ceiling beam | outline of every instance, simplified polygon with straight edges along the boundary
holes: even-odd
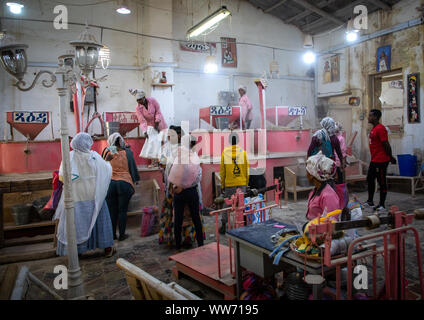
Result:
[[[378,0],[366,0],[369,2],[383,9],[387,10],[391,10],[391,6],[382,1]]]
[[[305,17],[310,14],[312,12],[306,9],[305,10],[296,15],[284,20],[284,22],[289,23],[290,23],[299,19],[301,19]],[[319,8],[322,8],[330,3],[335,1],[336,0],[327,1],[329,0],[324,0],[317,4],[318,9]]]
[[[333,22],[339,25],[341,25],[345,23],[341,20],[328,13],[317,7],[311,4],[305,0],[292,0],[305,8],[318,14],[324,18]]]
[[[336,17],[348,16],[350,11],[357,5],[362,4],[366,4],[366,1],[362,0],[357,0],[340,9],[334,12],[333,15],[338,16]],[[302,28],[300,29],[304,32],[308,32],[315,28],[319,28],[326,23],[327,23],[325,19],[320,19],[310,24],[308,24]],[[353,10],[351,13],[353,14]],[[344,24],[344,23],[345,22],[341,23]]]
[[[272,11],[277,8],[284,4],[284,3],[288,1],[286,0],[282,0],[272,6],[264,10],[264,13],[270,13],[268,12]]]

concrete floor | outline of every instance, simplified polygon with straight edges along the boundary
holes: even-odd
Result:
[[[85,290],[86,294],[90,294],[96,299],[131,299],[131,294],[126,282],[124,274],[116,265],[117,258],[123,258],[138,266],[155,277],[166,283],[175,281],[171,272],[174,262],[167,260],[169,256],[174,254],[175,250],[164,245],[158,245],[157,235],[141,238],[139,234],[139,220],[131,222],[127,232],[132,236],[123,242],[115,242],[117,254],[110,258],[105,258],[101,250],[90,253],[84,254],[80,261]],[[56,265],[67,265],[67,257],[57,257],[55,258],[28,262],[17,265],[27,265],[32,273],[53,289],[53,281],[56,275],[52,272]],[[307,201],[304,197],[296,203],[290,200],[286,208],[272,210],[273,218],[284,222],[293,224],[306,221],[305,217]],[[424,195],[419,193],[415,199],[406,193],[389,192],[386,207],[396,205],[402,210],[411,210],[424,207]],[[419,290],[418,283],[418,273],[413,240],[410,236],[406,242],[406,255],[407,259],[406,274],[409,281],[410,290],[418,294]],[[223,299],[221,294],[189,278],[183,277],[177,281],[181,286],[189,290],[203,299]],[[206,243],[215,241],[215,219],[211,217],[204,217],[206,228]],[[52,299],[48,295],[41,291],[36,286],[30,286],[26,299]],[[424,220],[415,220],[413,226],[419,231],[421,244],[424,242]],[[355,193],[362,202],[368,198],[365,192]],[[385,229],[387,227],[381,227],[374,231],[359,230],[360,235]],[[379,275],[383,273],[382,262],[379,260]],[[0,280],[5,270],[5,266],[0,266]],[[66,298],[66,291],[56,291],[60,295]],[[368,215],[372,213],[370,209],[366,209],[363,214]],[[421,245],[421,252],[424,257],[424,245]],[[412,295],[411,299],[419,298],[419,295]],[[350,190],[351,196],[355,190]],[[375,201],[379,200],[377,193]],[[380,275],[379,282],[383,281]]]

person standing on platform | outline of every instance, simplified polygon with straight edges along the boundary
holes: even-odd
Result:
[[[241,189],[245,193],[249,182],[249,166],[247,154],[245,150],[238,146],[239,138],[237,133],[232,132],[229,137],[229,141],[231,145],[225,148],[222,153],[221,158],[220,170],[221,186],[225,198],[230,198],[235,193],[237,189]],[[226,230],[226,225],[228,221],[228,212],[223,212],[221,220],[222,224],[219,230],[220,234],[225,234]]]
[[[373,127],[369,135],[369,145],[371,156],[371,160],[367,175],[368,189],[368,199],[364,205],[371,207],[376,211],[385,211],[385,201],[387,194],[387,185],[386,176],[389,163],[395,164],[397,163],[396,159],[392,156],[392,152],[391,147],[388,141],[388,135],[387,130],[383,125],[379,123],[382,114],[380,110],[376,109],[373,109],[369,111],[368,122],[373,125]],[[373,198],[375,191],[375,181],[376,177],[379,184],[380,190],[380,201],[378,205],[374,206]]]
[[[154,167],[158,166],[158,161],[160,157],[162,142],[162,136],[160,135],[160,131],[167,128],[167,125],[161,112],[160,106],[156,99],[152,97],[147,98],[144,91],[131,89],[129,93],[135,95],[138,104],[136,108],[136,112],[140,125],[141,130],[145,136],[146,140],[141,151],[140,156],[152,160],[152,166]]]
[[[347,149],[345,141],[345,139],[341,133],[342,127],[340,123],[336,123],[336,125],[335,134],[339,141],[340,147],[342,153],[344,166],[346,167],[346,163]],[[344,173],[344,169],[341,165],[341,162],[339,157],[336,152],[335,156],[336,160],[337,172],[337,183],[339,184],[343,184],[345,180]]]
[[[78,255],[86,251],[98,248],[103,248],[107,257],[112,256],[115,252],[112,227],[109,211],[105,200],[112,174],[112,166],[107,162],[96,152],[91,150],[93,143],[91,136],[86,133],[78,133],[71,141],[70,165],[72,178],[71,183],[72,193],[74,204],[74,214]],[[63,192],[54,218],[59,220],[57,235],[57,254],[62,256],[67,255],[67,231]],[[61,163],[59,175],[63,181],[63,169]]]
[[[239,126],[243,129],[249,129],[253,118],[253,114],[252,110],[253,108],[250,100],[246,94],[247,90],[246,86],[239,86],[238,90],[240,95],[239,104],[241,108],[241,114],[242,120],[244,124],[243,126],[241,125]]]
[[[129,237],[125,233],[126,227],[128,206],[131,198],[135,191],[134,184],[138,182],[140,179],[132,151],[129,147],[126,147],[123,137],[118,133],[114,133],[108,137],[108,147],[103,150],[102,157],[112,165],[112,179],[108,191],[106,199],[108,206],[112,222],[114,239],[117,239],[116,233],[117,223],[119,226],[119,242],[124,240]]]

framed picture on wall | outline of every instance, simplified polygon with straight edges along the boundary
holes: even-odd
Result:
[[[377,49],[377,72],[389,71],[391,67],[391,46],[389,45],[387,46],[381,47]]]
[[[420,88],[419,81],[419,73],[415,73],[407,75],[407,107],[408,123],[420,123],[420,119],[419,88]]]
[[[221,38],[222,58],[222,67],[236,68],[237,66],[237,56],[236,43],[236,39],[234,38]]]
[[[323,60],[323,83],[327,83],[336,82],[340,81],[340,59],[339,55],[335,55]]]

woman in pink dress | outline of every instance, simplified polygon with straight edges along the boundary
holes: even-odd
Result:
[[[159,104],[155,98],[151,97],[147,98],[144,91],[140,90],[129,90],[135,96],[138,104],[136,108],[136,114],[139,121],[141,130],[146,137],[146,141],[140,154],[140,157],[152,159],[152,165],[157,166],[161,148],[162,137],[159,133],[168,127],[161,112]]]
[[[346,145],[345,140],[341,132],[342,128],[341,124],[337,122],[336,125],[335,130],[335,134],[338,140],[339,140],[340,148],[342,153],[343,159],[343,166],[337,154],[337,152],[335,156],[337,171],[337,183],[339,184],[343,184],[345,179],[344,178],[344,172],[346,164],[347,149]]]
[[[250,100],[246,94],[247,89],[246,86],[239,86],[239,89],[238,89],[240,96],[239,104],[241,108],[242,120],[244,124],[244,129],[249,129],[253,118],[252,110],[253,108]]]
[[[340,208],[339,202],[339,198],[334,188],[335,188],[332,179],[336,171],[336,166],[333,160],[323,155],[320,150],[319,153],[308,158],[306,166],[308,180],[316,187],[311,192],[308,199],[308,206],[306,218],[309,220],[320,217],[325,213],[331,212]],[[333,218],[338,220],[338,215]]]

